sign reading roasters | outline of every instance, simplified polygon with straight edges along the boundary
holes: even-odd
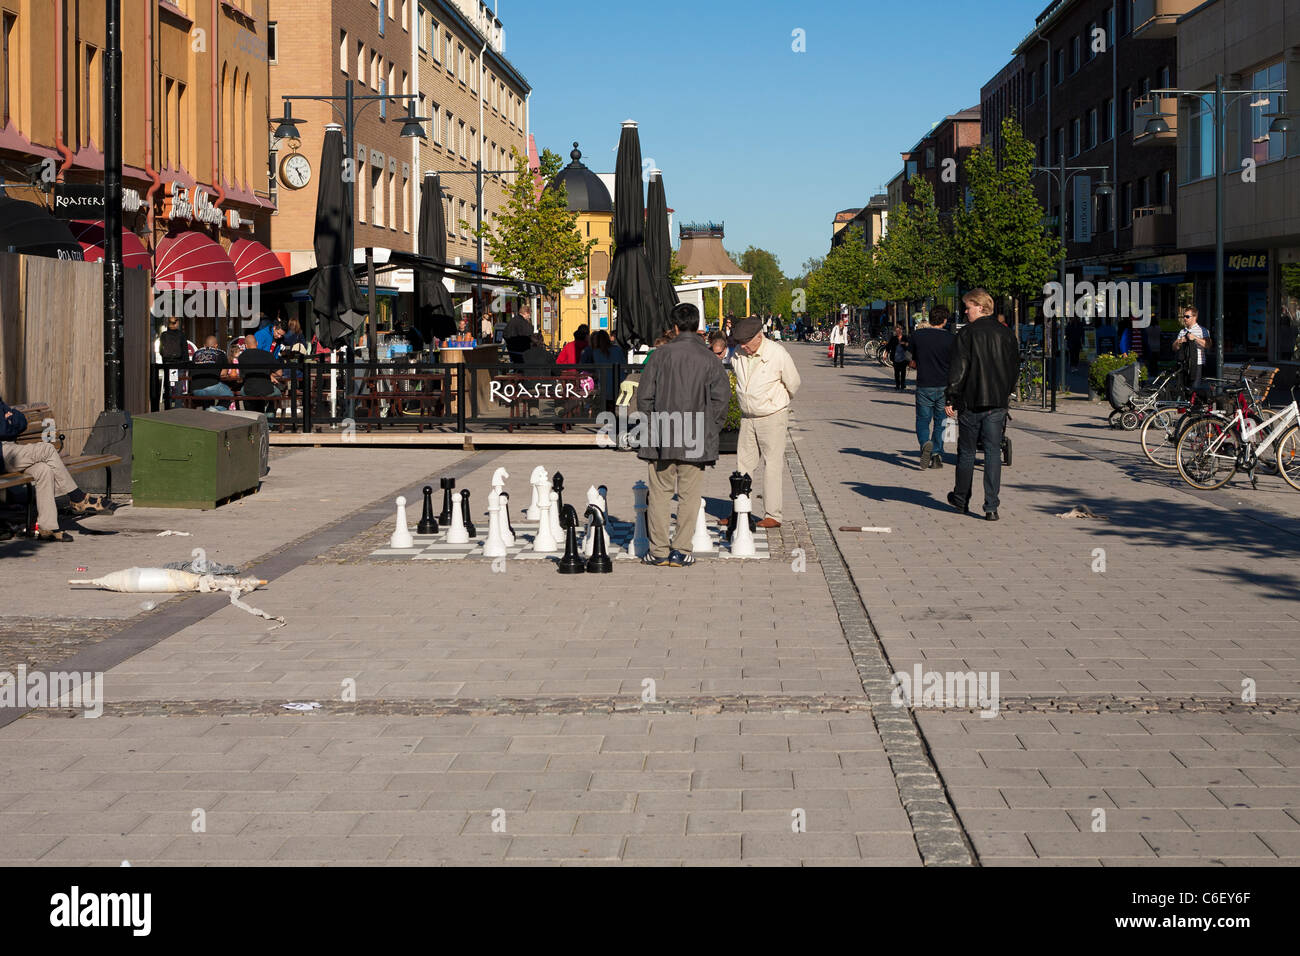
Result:
[[[58,218],[73,220],[102,220],[105,216],[106,205],[103,184],[74,184],[60,183],[54,185],[52,197],[53,201],[52,213]],[[135,212],[142,206],[142,198],[135,189],[122,188],[122,212]]]

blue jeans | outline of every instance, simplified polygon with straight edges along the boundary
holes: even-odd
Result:
[[[916,431],[921,447],[928,441],[932,442],[934,453],[942,453],[942,439],[943,423],[946,416],[944,406],[945,387],[933,387],[917,388],[915,392],[916,420]]]
[[[230,397],[234,394],[231,388],[222,382],[217,384],[193,391],[192,395],[203,397]]]
[[[958,460],[954,495],[961,503],[968,504],[972,494],[973,475],[977,442],[982,440],[984,449],[984,474],[983,483],[985,512],[995,511],[999,508],[1000,470],[1002,465],[1001,448],[1007,417],[1007,408],[998,408],[982,411],[961,411],[959,415]]]

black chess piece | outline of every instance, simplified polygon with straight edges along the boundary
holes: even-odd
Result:
[[[747,489],[751,483],[750,477],[746,474],[736,471],[729,476],[731,509],[727,521],[727,530],[725,536],[726,540],[730,542],[735,531],[738,518],[735,503],[739,495],[748,493]]]
[[[612,562],[607,553],[605,545],[605,537],[602,532],[605,526],[605,516],[602,510],[594,505],[588,505],[584,515],[591,520],[591,533],[595,535],[593,553],[586,565],[586,573],[612,573]]]
[[[565,549],[564,554],[558,565],[559,573],[564,574],[586,573],[586,562],[578,555],[577,534],[578,517],[572,505],[565,505],[561,512],[560,522],[565,531]]]
[[[557,512],[563,521],[564,507],[563,494],[564,482],[563,475],[557,471],[552,478],[552,490],[556,492],[558,496],[556,506],[559,510]]]
[[[443,492],[443,503],[441,512],[438,517],[438,521],[443,525],[450,525],[452,518],[452,493],[455,486],[455,479],[444,477],[439,479],[440,487]]]
[[[461,504],[463,521],[468,537],[472,539],[476,537],[476,529],[471,519],[471,514],[469,501],[470,497],[470,491],[466,490],[461,493]]]
[[[439,533],[439,523],[433,516],[432,494],[433,490],[431,486],[424,486],[422,490],[423,494],[423,504],[422,515],[417,527],[417,533],[422,535],[435,534]]]
[[[508,492],[503,491],[499,493],[501,517],[512,538],[516,535],[509,517],[509,496]]]

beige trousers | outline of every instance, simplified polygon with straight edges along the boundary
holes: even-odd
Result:
[[[760,418],[742,417],[737,446],[737,470],[757,479],[756,471],[761,457],[764,466],[762,491],[765,515],[778,521],[782,521],[784,456],[786,446],[789,406],[777,412]]]
[[[59,528],[58,514],[55,504],[56,496],[68,494],[78,487],[60,457],[57,448],[51,443],[42,441],[22,444],[7,442],[3,443],[3,458],[4,470],[12,472],[24,472],[32,478],[35,488],[40,530],[54,532]]]
[[[657,558],[667,558],[671,548],[689,554],[701,504],[701,490],[705,466],[688,462],[660,461],[649,463],[647,528],[651,555]],[[678,495],[676,534],[670,545],[669,536],[673,492]]]

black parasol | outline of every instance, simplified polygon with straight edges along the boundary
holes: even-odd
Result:
[[[645,212],[642,190],[642,163],[637,124],[629,119],[623,123],[618,149],[615,176],[614,254],[607,284],[608,293],[618,308],[616,335],[622,345],[653,341],[657,330],[667,323],[658,317],[659,306],[644,246]]]
[[[7,252],[80,261],[84,259],[82,248],[73,235],[68,223],[54,217],[42,207],[32,203],[10,198],[0,193],[0,252]]]
[[[344,147],[342,130],[336,126],[329,126],[323,140],[313,242],[316,258],[317,271],[309,287],[320,342],[331,347],[339,344],[361,324],[366,308],[353,272],[353,212],[351,187],[344,179]]]
[[[658,335],[666,329],[672,309],[680,301],[669,278],[672,251],[670,241],[666,197],[661,172],[652,169],[648,189],[645,249],[659,304],[658,315],[662,324],[653,329],[653,334]]]
[[[444,282],[444,273],[440,270],[421,270],[416,283],[416,328],[427,341],[432,337],[443,339],[455,334],[457,312]],[[426,172],[421,188],[420,216],[418,226],[418,250],[421,256],[443,262],[447,256],[445,215],[439,175],[432,172]]]

